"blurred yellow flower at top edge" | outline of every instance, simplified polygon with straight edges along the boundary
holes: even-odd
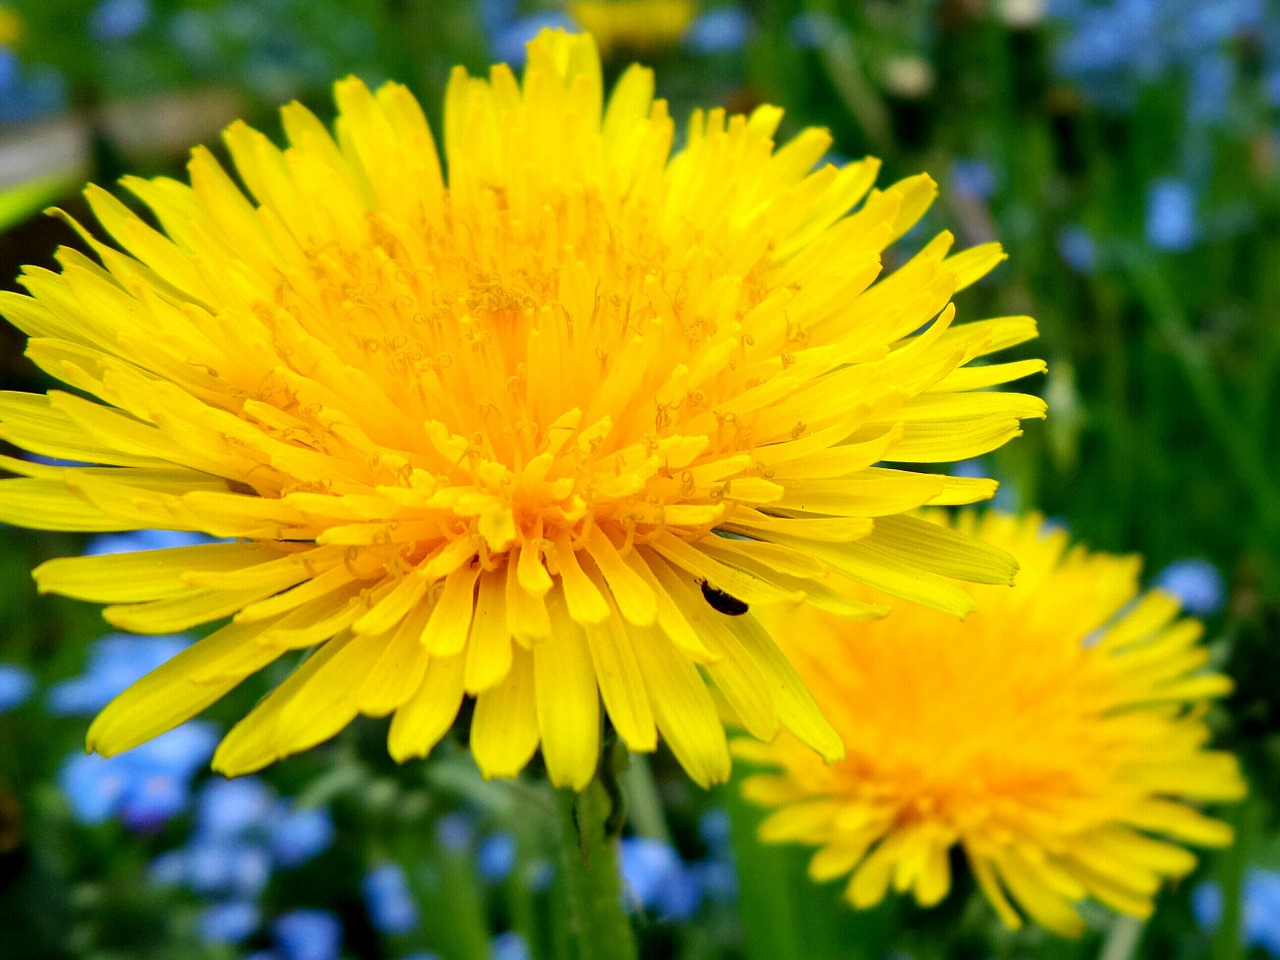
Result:
[[[22,33],[22,21],[20,15],[11,5],[0,4],[0,45],[7,46],[13,46],[20,40]]]
[[[333,133],[300,103],[282,109],[286,148],[239,121],[224,132],[238,181],[203,147],[192,152],[189,180],[125,178],[122,185],[152,210],[158,228],[96,185],[85,196],[111,244],[75,223],[97,258],[62,249],[59,272],[29,267],[21,278],[30,295],[0,292],[0,310],[29,336],[27,357],[74,389],[0,394],[0,437],[34,453],[88,464],[74,467],[1,457],[0,520],[38,529],[100,531],[157,528],[200,532],[230,541],[147,553],[52,559],[35,572],[39,589],[106,604],[107,620],[134,633],[169,633],[231,619],[119,696],[90,726],[89,746],[116,754],[183,722],[274,661],[312,652],[222,740],[213,765],[229,775],[249,772],[332,737],[358,715],[391,716],[387,748],[398,761],[430,753],[472,696],[471,751],[485,776],[516,776],[540,747],[552,783],[581,789],[596,771],[603,713],[630,750],[655,751],[661,738],[698,784],[727,779],[731,753],[708,682],[718,687],[751,733],[770,740],[782,726],[827,759],[842,755],[841,742],[754,613],[803,599],[852,618],[882,617],[888,608],[841,596],[824,581],[833,572],[961,617],[973,601],[951,578],[1007,584],[1017,568],[1009,553],[925,521],[884,522],[908,509],[989,499],[995,482],[911,468],[980,455],[1019,435],[1021,418],[1045,415],[1040,398],[992,388],[1045,369],[1041,360],[972,364],[1037,335],[1028,316],[955,323],[953,297],[1005,258],[997,243],[955,252],[945,231],[887,275],[882,252],[923,217],[937,190],[925,174],[877,189],[878,161],[822,165],[832,137],[814,127],[777,146],[781,109],[694,111],[681,146],[650,69],[629,67],[608,97],[592,37],[545,30],[530,44],[523,82],[504,64],[479,79],[457,67],[445,92],[442,160],[420,105],[402,85],[339,81]]]
[[[696,15],[696,4],[691,0],[571,0],[566,7],[575,21],[594,37],[602,53],[607,55],[619,47],[631,52],[652,52],[676,45]]]
[[[747,777],[743,794],[772,811],[760,826],[761,838],[816,846],[809,873],[818,881],[850,875],[844,897],[856,907],[872,907],[893,888],[931,907],[950,889],[949,851],[959,845],[984,893],[1010,928],[1021,924],[1018,908],[1047,929],[1070,936],[1083,930],[1076,904],[1091,897],[1123,913],[1146,917],[1162,881],[1190,873],[1197,859],[1181,845],[1226,846],[1233,836],[1228,826],[1197,811],[1197,802],[1239,800],[1246,790],[1234,756],[1205,748],[1211,733],[1203,717],[1208,699],[1230,692],[1229,678],[1203,670],[1209,657],[1198,620],[1178,619],[1177,599],[1157,591],[1138,596],[1139,560],[1070,548],[1065,531],[1045,529],[1041,517],[964,516],[959,527],[1011,551],[1021,563],[1017,587],[977,587],[978,610],[964,622],[906,605],[881,622],[851,626],[813,610],[767,621],[847,746],[845,760],[828,766],[784,732],[771,744],[735,739],[735,753],[777,771]]]

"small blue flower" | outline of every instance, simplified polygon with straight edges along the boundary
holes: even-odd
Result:
[[[146,742],[129,752],[133,756],[143,759],[150,767],[170,771],[188,781],[208,763],[220,737],[217,727],[208,721],[194,720],[183,724]]]
[[[473,830],[470,818],[463,814],[457,812],[444,815],[436,824],[437,841],[448,851],[456,853],[466,851],[471,846]]]
[[[1167,566],[1157,575],[1155,583],[1157,587],[1178,597],[1183,609],[1196,616],[1211,616],[1221,609],[1226,599],[1226,584],[1222,575],[1214,565],[1205,559],[1187,558],[1175,561]]]
[[[1272,107],[1280,106],[1280,66],[1273,66],[1266,71],[1263,80],[1263,89],[1268,105]]]
[[[1258,29],[1263,18],[1262,3],[1236,0],[1217,0],[1217,2],[1199,2],[1184,4],[1186,9],[1181,11],[1187,47],[1194,50],[1206,47],[1216,47],[1245,30]]]
[[[154,858],[148,866],[147,871],[147,878],[151,883],[164,887],[174,887],[182,885],[187,881],[188,871],[188,857],[186,851],[180,849],[163,853]]]
[[[0,715],[20,706],[30,697],[35,685],[33,676],[26,670],[13,664],[0,663]]]
[[[193,638],[188,635],[144,636],[116,633],[99,638],[92,644],[87,665],[82,675],[59,683],[50,688],[46,702],[47,708],[54,716],[85,715],[99,712],[120,692],[189,646]]]
[[[481,26],[487,35],[491,37],[507,27],[517,16],[517,0],[480,0],[476,5]]]
[[[491,883],[500,883],[510,875],[516,863],[517,857],[517,847],[514,836],[506,831],[488,836],[481,843],[477,852],[477,870],[482,878]]]
[[[1256,32],[1263,20],[1262,4],[1257,0],[1205,2],[1194,0],[1111,0],[1105,3],[1086,0],[1051,0],[1048,11],[1069,29],[1056,51],[1055,65],[1059,74],[1080,84],[1089,97],[1108,108],[1124,110],[1133,107],[1144,87],[1168,80],[1171,69],[1187,70],[1191,78],[1187,113],[1193,121],[1215,123],[1224,116],[1234,79],[1235,63],[1223,50],[1224,45],[1243,32]]]
[[[1127,47],[1132,38],[1131,32],[1125,28],[1122,21],[1105,8],[1090,8],[1075,20],[1075,31],[1059,45],[1056,52],[1056,65],[1060,73],[1077,78],[1112,71],[1121,70],[1132,62],[1132,50]]]
[[[272,926],[274,941],[284,960],[337,960],[342,940],[342,927],[338,918],[330,912],[317,909],[303,908],[281,915]]]
[[[382,933],[394,935],[409,933],[418,926],[418,913],[403,870],[398,863],[385,862],[370,870],[364,877],[361,887],[367,910],[374,927]]]
[[[1280,958],[1280,872],[1260,869],[1251,869],[1247,874],[1241,891],[1243,903],[1241,923],[1241,940],[1247,947],[1260,947],[1274,958]],[[1194,889],[1191,898],[1192,912],[1198,924],[1207,930],[1216,930],[1222,920],[1223,900],[1221,888],[1215,883],[1207,882]]]
[[[701,840],[714,855],[729,851],[731,840],[731,824],[727,813],[720,809],[714,809],[706,812],[698,820],[698,833]]]
[[[12,49],[0,44],[0,90],[8,95],[19,86],[21,75],[18,57]]]
[[[215,840],[195,841],[186,849],[187,867],[186,880],[192,891],[205,895],[231,896],[252,899],[265,889],[271,874],[270,854],[261,846],[250,843],[231,843]]]
[[[256,903],[244,900],[232,900],[211,905],[204,910],[200,918],[200,929],[201,937],[206,943],[236,945],[245,941],[256,931],[261,921],[261,915]]]
[[[22,64],[14,51],[0,45],[0,123],[27,121],[60,112],[67,107],[68,85],[64,76],[55,68],[42,64]]]
[[[699,836],[707,846],[709,857],[691,866],[699,887],[711,901],[721,903],[732,903],[738,895],[738,882],[731,840],[731,824],[728,816],[723,810],[711,810],[704,814],[699,820]]]
[[[697,881],[696,886],[703,891],[710,900],[717,903],[732,903],[736,900],[738,892],[738,878],[732,862],[720,860],[706,860],[691,865]]]
[[[693,53],[704,54],[726,53],[741,49],[749,39],[752,29],[752,20],[747,11],[738,6],[714,8],[699,16],[691,22],[683,37],[683,45]]]
[[[815,49],[824,46],[830,37],[838,35],[841,31],[840,23],[831,15],[822,11],[806,11],[794,16],[789,24],[788,29],[793,44],[802,49]]]
[[[289,802],[277,798],[273,790],[259,778],[247,777],[234,780],[212,780],[205,784],[196,802],[195,827],[186,847],[159,856],[149,867],[152,881],[165,885],[184,884],[198,894],[253,900],[266,888],[275,867],[297,867],[328,848],[333,842],[335,829],[329,812],[323,809],[294,809]]]
[[[1244,890],[1246,939],[1251,943],[1260,946],[1274,957],[1280,958],[1280,872],[1274,871],[1254,870],[1245,879]]]
[[[517,932],[509,931],[493,937],[490,943],[490,954],[493,960],[528,960],[531,956],[528,944]]]
[[[308,861],[326,850],[332,845],[335,833],[332,817],[326,809],[316,808],[296,810],[282,802],[277,807],[269,827],[270,838],[273,857],[278,864],[285,867],[296,867]]]
[[[664,885],[683,868],[679,855],[670,844],[649,838],[627,837],[622,840],[620,846],[620,870],[627,886],[641,904],[646,906],[656,902]]]
[[[1193,917],[1201,928],[1210,930],[1215,929],[1221,921],[1223,906],[1223,899],[1221,887],[1216,882],[1204,882],[1193,889],[1190,898]]]
[[[1091,274],[1096,270],[1097,259],[1095,246],[1092,238],[1087,229],[1078,224],[1068,224],[1059,231],[1057,238],[1058,251],[1063,260],[1074,273],[1085,275]]]
[[[555,874],[554,868],[550,862],[544,859],[537,859],[527,863],[522,872],[528,888],[534,892],[543,892],[549,889]]]
[[[102,0],[90,15],[89,24],[91,32],[98,40],[106,42],[126,40],[140,31],[150,19],[151,11],[148,0]]]
[[[1233,57],[1219,50],[1199,58],[1193,64],[1191,69],[1187,113],[1192,121],[1208,124],[1217,124],[1225,119],[1236,78],[1236,63]]]
[[[189,802],[189,785],[186,779],[169,771],[145,773],[139,776],[134,788],[121,805],[119,811],[120,820],[126,827],[139,832],[157,829],[184,810]]]
[[[231,780],[210,780],[202,790],[197,804],[196,821],[196,835],[209,841],[224,841],[231,838],[238,839],[250,831],[264,828],[275,807],[275,794],[264,781],[255,777],[244,777]]]
[[[96,754],[79,754],[73,756],[60,769],[58,777],[59,788],[70,804],[73,816],[81,823],[94,825],[106,822],[117,810],[130,783],[130,770],[127,753],[113,761]]]
[[[686,920],[695,912],[701,900],[701,891],[694,876],[670,844],[649,838],[628,837],[623,839],[620,846],[620,872],[631,895],[640,906],[670,920]]]
[[[191,780],[197,770],[207,763],[219,738],[216,727],[203,721],[191,721],[136,748],[110,759],[94,754],[75,754],[66,761],[58,774],[58,781],[76,819],[85,824],[99,824],[117,815],[128,828],[141,831],[156,829],[187,807]]]
[[[984,161],[976,159],[956,158],[953,162],[951,170],[952,188],[962,197],[987,201],[995,194],[997,187],[996,173],[990,165]]]
[[[1146,234],[1149,242],[1159,250],[1173,252],[1185,252],[1195,245],[1199,232],[1196,217],[1196,199],[1190,184],[1183,180],[1168,178],[1163,178],[1152,182],[1147,191]]]

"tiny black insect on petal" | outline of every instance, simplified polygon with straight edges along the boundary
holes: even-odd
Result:
[[[717,588],[710,586],[706,580],[698,579],[704,597],[709,605],[719,612],[729,616],[740,616],[746,613],[749,608],[747,603]]]

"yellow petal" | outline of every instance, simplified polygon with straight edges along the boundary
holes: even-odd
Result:
[[[484,571],[480,577],[479,588],[466,649],[464,684],[467,693],[474,695],[493,687],[506,677],[513,662],[513,647],[505,606],[506,578],[503,571]]]
[[[452,657],[464,649],[475,609],[475,591],[480,572],[479,566],[466,565],[455,570],[445,578],[443,589],[420,639],[432,657]]]
[[[600,529],[596,527],[586,544],[586,549],[595,562],[603,577],[619,610],[628,621],[639,626],[646,626],[653,623],[657,615],[657,606],[653,590],[633,569],[624,562],[616,547]]]
[[[824,716],[803,682],[778,646],[753,616],[749,615],[729,618],[728,627],[741,642],[747,654],[762,670],[770,686],[779,720],[797,737],[820,754],[829,762],[840,760],[845,756],[844,743]]]
[[[523,769],[537,748],[539,740],[539,729],[534,686],[534,666],[532,655],[521,648],[515,648],[511,668],[502,682],[478,695],[471,727],[471,745],[477,763],[485,777],[514,777]]]
[[[600,748],[599,694],[590,652],[582,629],[566,616],[558,620],[558,629],[533,649],[535,690],[538,725],[542,741],[542,752],[552,786],[583,790],[595,774]]]
[[[421,683],[416,692],[395,711],[388,737],[388,751],[396,761],[402,763],[413,757],[426,757],[443,736],[447,733],[458,713],[464,694],[463,688],[464,654],[431,658]]]
[[[728,780],[731,762],[724,730],[711,697],[696,667],[673,647],[657,629],[649,628],[638,637],[634,650],[649,696],[657,726],[664,740],[693,780],[704,788]]]
[[[351,641],[347,633],[328,642],[314,652],[248,714],[229,731],[216,750],[212,763],[213,769],[230,777],[256,772],[288,753],[295,742],[279,738],[277,726],[281,713],[306,686],[310,680]]]
[[[594,670],[607,713],[615,729],[632,751],[650,751],[656,748],[657,735],[652,707],[628,631],[624,628],[620,617],[614,615],[601,624],[588,624],[584,626]],[[570,618],[563,599],[552,594],[548,596],[553,633],[565,618]]]
[[[356,701],[362,713],[373,716],[382,716],[401,706],[420,686],[430,658],[420,639],[432,609],[424,604],[412,611],[386,640],[384,647],[375,665],[370,671],[356,694]]]
[[[190,592],[190,588],[182,579],[185,573],[193,571],[229,571],[274,559],[280,554],[269,545],[242,543],[212,544],[100,556],[65,557],[47,561],[35,569],[33,575],[41,592],[51,592],[93,602],[116,603],[159,599]]]
[[[576,621],[583,624],[599,624],[609,619],[610,609],[601,592],[584,571],[574,548],[567,537],[555,541],[555,560],[559,567],[561,587],[569,615]]]
[[[256,643],[256,636],[271,624],[242,625],[229,624],[192,645],[127,688],[113,699],[93,721],[87,735],[87,748],[111,756],[129,749],[190,719],[242,681],[246,676],[276,659],[280,652]],[[199,680],[201,674],[219,676],[217,680]],[[224,665],[235,660],[235,670],[228,673]]]

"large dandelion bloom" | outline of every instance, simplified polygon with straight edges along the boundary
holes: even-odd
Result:
[[[5,460],[22,478],[0,481],[0,519],[42,529],[94,531],[161,528],[201,532],[232,541],[145,554],[52,560],[35,572],[40,589],[107,604],[106,619],[131,632],[170,632],[229,617],[231,621],[121,695],[92,724],[90,746],[114,754],[178,724],[290,650],[312,654],[228,734],[213,761],[226,774],[246,773],[332,736],[357,715],[393,715],[388,748],[397,759],[426,754],[450,727],[465,697],[475,697],[470,746],[486,776],[516,775],[540,746],[553,783],[581,787],[593,776],[604,712],[631,750],[655,750],[659,733],[698,783],[726,778],[731,759],[708,677],[755,735],[770,739],[781,724],[830,759],[842,745],[754,615],[724,615],[703,594],[752,606],[806,599],[854,618],[880,616],[884,607],[848,600],[821,581],[831,570],[961,615],[972,602],[948,577],[1008,582],[1015,566],[1005,552],[897,514],[922,504],[961,504],[989,497],[994,483],[876,466],[966,458],[1016,436],[1020,417],[1043,415],[1039,399],[984,388],[1041,368],[1038,362],[966,366],[970,360],[1035,335],[1026,317],[952,326],[951,295],[1002,259],[995,244],[952,255],[944,234],[893,275],[879,280],[881,251],[919,218],[935,191],[923,175],[874,192],[875,161],[811,171],[830,139],[811,129],[775,151],[776,108],[730,118],[718,110],[693,115],[685,147],[671,156],[673,125],[646,69],[629,69],[605,107],[599,61],[591,38],[547,31],[531,44],[523,85],[502,65],[481,81],[458,69],[447,89],[444,130],[447,179],[419,105],[402,86],[339,82],[334,134],[297,103],[282,110],[288,149],[237,123],[224,136],[246,194],[203,148],[192,154],[189,185],[169,179],[123,181],[154,213],[159,231],[101,188],[86,190],[92,210],[118,248],[81,229],[100,261],[62,250],[60,274],[31,269],[0,307],[30,338],[29,357],[76,392],[0,395],[0,436],[36,453],[99,465],[74,468]]]
[[[1227,677],[1201,671],[1208,657],[1198,621],[1177,618],[1178,602],[1160,591],[1138,597],[1138,560],[1067,548],[1067,534],[1042,530],[1040,519],[987,515],[976,532],[1018,555],[1021,571],[1016,589],[981,588],[978,612],[963,623],[920,608],[903,608],[884,621],[851,629],[820,614],[794,615],[777,634],[847,745],[846,759],[828,767],[785,733],[769,745],[736,740],[735,752],[781,770],[747,778],[745,795],[774,810],[760,827],[763,839],[816,845],[809,872],[820,881],[852,873],[844,895],[857,908],[877,904],[891,887],[927,906],[940,902],[950,887],[949,850],[959,844],[980,886],[1008,927],[1020,926],[1016,903],[1036,922],[1070,936],[1082,929],[1074,904],[1091,897],[1121,912],[1146,917],[1161,881],[1189,873],[1196,860],[1179,842],[1218,847],[1231,841],[1227,826],[1198,812],[1190,802],[1239,799],[1245,791],[1234,756],[1206,749],[1205,701],[1231,689]]]

